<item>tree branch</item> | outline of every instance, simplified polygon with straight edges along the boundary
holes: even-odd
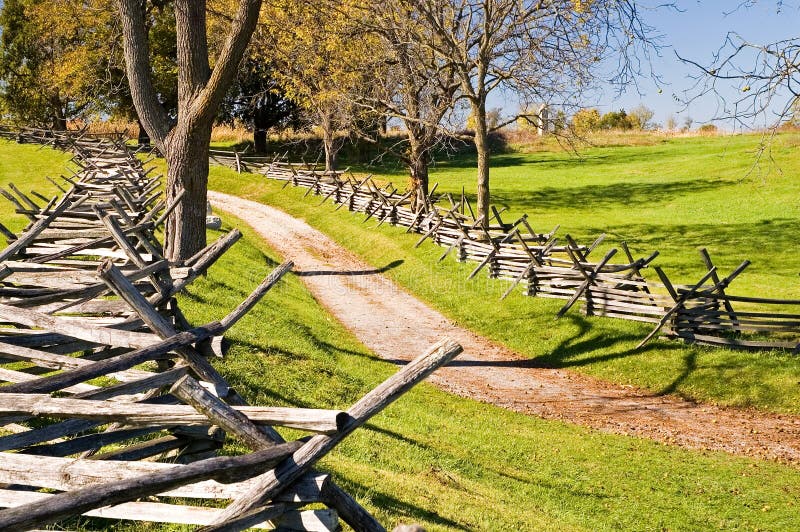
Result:
[[[238,9],[223,47],[217,59],[216,64],[204,88],[192,107],[192,115],[199,117],[206,117],[210,114],[214,114],[233,80],[247,46],[256,26],[261,6],[263,0],[240,0]]]
[[[206,17],[205,0],[177,0],[175,4],[176,34],[178,73],[178,93],[179,101],[184,102],[192,101],[205,86],[209,79],[210,69],[208,58],[208,44],[206,34]],[[184,109],[179,109],[180,114]]]
[[[164,143],[170,128],[169,118],[160,103],[152,81],[149,57],[149,48],[147,34],[142,6],[140,0],[116,0],[123,28],[123,43],[125,59],[126,71],[130,84],[132,99],[140,121],[152,140],[160,150],[164,151]]]

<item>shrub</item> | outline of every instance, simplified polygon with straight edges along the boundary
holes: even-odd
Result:
[[[713,124],[704,124],[698,128],[699,133],[705,135],[714,135],[718,133],[718,127]]]
[[[601,118],[597,109],[592,108],[590,109],[581,109],[574,114],[572,118],[572,128],[578,133],[584,133],[596,130],[598,129]]]
[[[615,129],[618,130],[628,130],[633,128],[632,121],[624,109],[617,111],[612,111],[603,115],[599,123],[599,128],[607,130]]]

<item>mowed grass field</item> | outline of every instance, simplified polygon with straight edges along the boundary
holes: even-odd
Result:
[[[548,231],[560,223],[561,231],[587,243],[602,233],[609,235],[597,255],[625,240],[638,257],[657,250],[662,254],[656,259],[675,283],[695,283],[705,271],[697,248],[706,247],[723,275],[748,258],[754,264],[729,287],[729,293],[800,299],[800,258],[794,243],[800,230],[797,201],[800,184],[799,134],[786,134],[774,139],[770,157],[760,158],[761,167],[755,166],[761,136],[657,138],[652,145],[593,148],[583,151],[580,158],[559,150],[497,155],[493,158],[492,187],[497,204],[508,207],[507,220],[527,212],[534,229]],[[634,348],[652,326],[623,320],[582,316],[576,307],[558,322],[553,319],[563,301],[527,297],[518,292],[500,302],[508,283],[488,279],[482,274],[471,281],[465,280],[476,264],[437,260],[444,250],[430,243],[414,248],[419,236],[406,234],[403,229],[362,222],[364,216],[328,205],[318,206],[320,199],[257,175],[239,174],[223,167],[213,167],[209,187],[274,205],[309,222],[378,268],[399,260],[404,261],[386,274],[457,322],[531,357],[543,366],[571,369],[619,383],[643,387],[655,393],[674,393],[696,400],[789,413],[800,413],[800,358],[787,353],[746,353],[658,340],[638,350]],[[430,179],[442,190],[457,194],[474,189],[474,162],[469,157],[438,163]],[[406,178],[401,170],[373,168],[368,171],[401,185]],[[648,278],[656,279],[654,271],[645,271]]]
[[[401,522],[420,522],[429,530],[703,530],[707,529],[792,530],[798,527],[797,507],[800,496],[800,470],[794,467],[718,453],[688,451],[642,439],[610,435],[563,423],[536,419],[447,394],[424,382],[350,437],[320,465],[389,527]],[[224,361],[215,362],[230,382],[253,403],[344,408],[395,371],[395,366],[375,358],[314,300],[297,277],[289,276],[229,333],[234,347]],[[243,227],[245,238],[181,299],[181,306],[192,321],[199,324],[218,317],[240,302],[281,259],[258,239],[243,221],[225,217],[226,227]],[[65,157],[48,151],[18,151],[22,147],[0,141],[0,185],[9,182],[9,166],[21,167],[12,180],[24,189],[45,190],[43,179],[25,171],[27,156],[36,157],[45,173],[58,174]],[[225,181],[257,197],[271,197],[288,210],[314,204],[295,190],[282,191],[252,176],[240,176],[214,168],[214,187]],[[357,248],[401,243],[383,252],[396,257],[407,245],[396,229],[369,230],[349,213],[314,221],[331,223],[339,232],[346,229],[367,240]],[[422,271],[463,284],[463,265],[449,262]],[[408,264],[425,268],[442,250],[426,245],[394,271],[404,271]],[[494,281],[474,283],[473,298],[496,289]],[[3,205],[0,220],[11,227],[15,218]],[[80,521],[75,526],[97,530],[104,523]],[[527,305],[537,300],[518,298]],[[241,451],[232,445],[227,452]]]

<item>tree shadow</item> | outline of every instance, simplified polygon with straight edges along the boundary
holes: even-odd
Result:
[[[472,529],[462,524],[447,518],[443,517],[436,513],[429,510],[401,500],[385,492],[372,487],[367,487],[360,483],[347,479],[337,479],[337,482],[350,493],[369,493],[371,497],[373,506],[380,508],[388,513],[399,515],[403,516],[412,522],[423,520],[436,525],[444,527],[448,527],[457,530],[468,531]]]
[[[680,242],[682,246],[711,246],[716,243],[736,247],[742,250],[742,258],[748,258],[744,256],[754,250],[766,249],[773,253],[777,250],[793,249],[796,245],[798,232],[800,232],[800,220],[788,218],[774,218],[751,222],[712,224],[627,224],[623,227],[610,227],[608,233],[613,234],[617,231],[624,231],[625,236],[630,235],[628,241],[641,243],[657,248],[659,243],[669,242],[671,243]]]
[[[534,190],[511,190],[502,188],[502,182],[493,189],[492,198],[497,205],[512,208],[516,211],[574,208],[582,210],[590,206],[594,208],[606,208],[622,206],[658,204],[671,202],[678,196],[694,194],[736,186],[735,182],[719,179],[695,179],[686,181],[656,182],[629,182],[605,184],[592,184],[576,187],[538,187]],[[469,194],[469,200],[474,201],[474,194]]]
[[[593,333],[591,324],[584,316],[569,314],[560,319],[568,319],[577,330],[573,335],[561,341],[559,345],[546,354],[538,356],[532,359],[539,365],[535,367],[558,369],[575,368],[635,356],[641,355],[651,350],[680,350],[685,347],[681,344],[674,343],[664,344],[648,344],[640,348],[628,348],[624,347],[644,338],[645,333],[639,334],[627,333],[611,334],[607,331],[603,332],[598,331]],[[588,353],[603,349],[611,349],[611,352],[589,356],[584,356]]]
[[[685,382],[690,375],[697,369],[697,353],[691,349],[683,356],[684,368],[679,375],[678,374],[672,382],[659,391],[654,394],[656,395],[666,395],[676,393],[680,385]]]

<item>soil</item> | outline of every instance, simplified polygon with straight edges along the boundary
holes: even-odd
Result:
[[[536,367],[531,360],[453,323],[311,226],[275,208],[233,196],[208,191],[213,206],[247,221],[279,254],[295,263],[295,270],[318,301],[367,347],[382,358],[401,364],[422,353],[432,344],[446,336],[460,343],[465,350],[453,363],[436,371],[428,380],[449,392],[530,415],[560,420],[612,433],[641,437],[687,448],[719,451],[800,465],[800,417],[696,403],[671,395],[655,395],[645,390],[613,384],[565,370]]]

